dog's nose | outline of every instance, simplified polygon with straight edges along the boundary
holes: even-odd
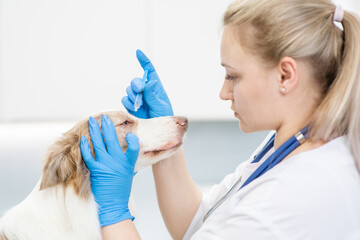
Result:
[[[187,130],[188,126],[188,119],[185,117],[176,117],[176,123],[178,126],[179,127],[183,128],[185,132]]]

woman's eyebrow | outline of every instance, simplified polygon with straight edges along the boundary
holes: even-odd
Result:
[[[224,67],[230,68],[236,70],[236,68],[226,63],[222,62],[221,61],[221,65]]]

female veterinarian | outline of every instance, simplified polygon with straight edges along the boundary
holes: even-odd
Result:
[[[360,80],[359,76],[360,58],[360,24],[358,16],[334,5],[330,0],[238,0],[229,6],[223,18],[224,27],[221,46],[221,61],[227,73],[220,94],[220,99],[232,101],[231,109],[240,123],[240,128],[245,132],[273,130],[251,157],[206,194],[202,194],[190,177],[182,148],[166,163],[152,166],[160,209],[168,230],[174,239],[326,239],[360,239]],[[94,164],[86,140],[81,143],[82,153],[91,173],[92,190],[99,207],[99,215],[104,239],[140,239],[127,206],[134,174],[134,166],[139,148],[137,136],[131,134],[127,135],[128,151],[124,154],[115,138],[111,138],[114,128],[111,124],[103,128],[104,137],[97,126],[90,126],[94,145],[103,143],[103,137],[107,147],[97,149],[102,152],[99,164]],[[134,96],[139,90],[139,80],[134,79],[126,97],[122,101],[129,112],[137,117],[150,118],[173,115],[173,111],[168,97],[151,62],[142,52],[138,51],[137,56],[142,68],[149,68],[149,81],[143,90],[143,106],[134,113]],[[111,169],[100,163],[114,160],[124,163]]]

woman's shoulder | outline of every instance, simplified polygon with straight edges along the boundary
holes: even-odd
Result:
[[[345,231],[353,231],[360,222],[360,215],[353,212],[360,213],[360,175],[356,168],[355,163],[348,146],[346,137],[340,137],[312,150],[300,153],[279,164],[237,192],[233,199],[233,205],[242,207],[234,210],[234,216],[240,215],[235,211],[252,211],[253,215],[265,221],[281,232],[285,232],[289,229],[294,229],[299,226],[303,226],[304,234],[312,234],[319,233],[337,227]],[[337,222],[333,219],[346,219],[346,221]],[[329,212],[331,212],[331,218],[329,218]],[[306,225],[310,221],[312,225]]]
[[[320,167],[325,168],[341,165],[351,165],[355,166],[355,160],[351,152],[347,136],[342,136],[334,139],[324,144],[322,144],[318,147],[303,151],[294,155],[287,159],[279,165],[284,165],[283,167],[289,168],[294,165],[294,167],[298,167],[302,165],[306,168],[310,167],[310,166],[314,167],[316,166]]]
[[[304,185],[308,185],[310,190],[328,189],[331,193],[336,186],[347,184],[351,181],[360,188],[360,175],[357,169],[355,161],[349,146],[347,136],[341,136],[330,141],[317,148],[299,153],[287,159],[276,167],[272,168],[273,172],[269,171],[269,178],[273,178],[285,186],[294,187],[291,191],[297,191],[297,189],[301,189]],[[346,188],[344,185],[342,188]]]
[[[285,199],[311,198],[319,194],[318,199],[323,199],[323,197],[334,197],[339,196],[339,191],[345,194],[357,194],[360,198],[360,175],[357,170],[354,158],[351,153],[346,135],[342,136],[328,142],[319,147],[307,151],[301,152],[291,157],[280,163],[260,177],[254,180],[238,193],[238,200],[247,199],[257,199],[263,201],[268,201],[274,198],[274,196],[288,196],[286,197],[281,197],[281,201],[289,202]]]
[[[342,136],[331,141],[317,148],[307,151],[302,152],[287,159],[268,171],[262,176],[256,179],[244,188],[243,195],[239,190],[239,197],[251,197],[252,195],[265,201],[271,200],[274,196],[288,196],[281,199],[287,202],[287,198],[311,198],[318,195],[333,197],[340,191],[343,193],[350,194],[356,188],[359,190],[355,191],[360,197],[360,175],[357,170],[355,162],[348,145],[346,136]]]

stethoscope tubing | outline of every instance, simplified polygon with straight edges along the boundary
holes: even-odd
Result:
[[[254,180],[259,177],[282,161],[282,160],[303,143],[303,141],[307,136],[308,126],[304,128],[285,142],[260,165],[241,186],[238,190],[242,189],[244,187]],[[240,185],[242,176],[236,182],[224,196],[211,208],[203,218],[204,223],[208,217],[228,198],[230,194],[234,189]],[[254,160],[250,163],[255,163],[260,161],[265,155],[274,145],[275,137],[275,133],[269,140],[260,152],[259,154],[255,155]]]
[[[259,166],[250,176],[244,183],[240,188],[240,189],[244,187],[251,182],[262,175],[269,170],[275,166],[279,163],[294,150],[299,146],[301,145],[301,143],[294,135],[284,143]],[[274,146],[275,137],[275,133],[274,135],[264,149],[252,162],[253,163],[260,161],[263,156]],[[305,127],[298,133],[297,134],[301,133],[304,137],[304,139],[307,132],[308,128],[309,127]]]

